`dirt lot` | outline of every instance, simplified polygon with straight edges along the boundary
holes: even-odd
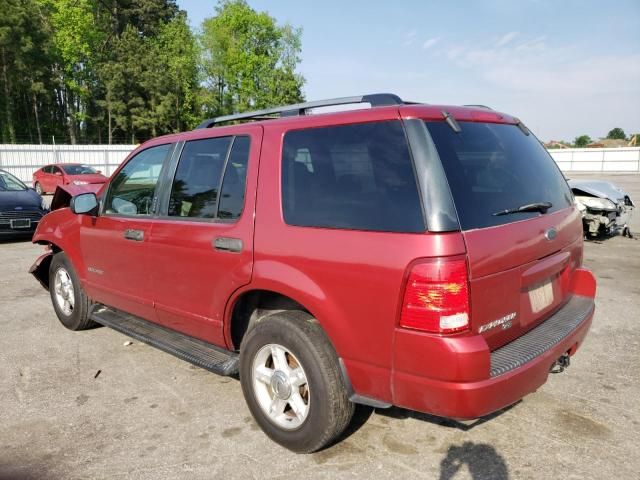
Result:
[[[617,237],[585,245],[585,263],[598,277],[597,309],[591,333],[567,372],[551,376],[546,386],[503,413],[467,426],[397,409],[373,412],[362,411],[348,436],[340,443],[320,453],[305,456],[292,454],[270,442],[258,429],[245,406],[238,380],[216,376],[143,344],[123,345],[129,338],[106,328],[77,333],[65,330],[56,319],[47,293],[25,272],[42,248],[26,242],[0,243],[0,479],[157,478],[395,478],[400,477],[453,479],[600,478],[638,478],[640,434],[640,336],[638,321],[640,310],[640,240]],[[640,175],[611,176],[640,203]],[[636,212],[633,228],[640,235],[640,212]]]

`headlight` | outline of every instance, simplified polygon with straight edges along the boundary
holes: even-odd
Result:
[[[576,203],[581,204],[589,208],[597,210],[616,210],[617,208],[615,204],[611,200],[599,198],[595,197],[575,196]]]
[[[89,183],[90,182],[78,180],[74,180],[72,183],[75,185],[85,185]]]

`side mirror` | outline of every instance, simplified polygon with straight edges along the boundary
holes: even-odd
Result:
[[[98,211],[98,201],[95,193],[90,193],[83,193],[71,198],[70,204],[70,208],[73,213],[78,214],[90,214],[95,215]]]

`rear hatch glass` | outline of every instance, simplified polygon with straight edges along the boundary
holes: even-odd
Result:
[[[546,150],[532,134],[526,135],[517,125],[473,122],[460,122],[461,132],[457,133],[445,122],[427,122],[427,127],[440,157],[450,187],[469,256],[472,321],[472,330],[482,334],[493,349],[507,343],[540,323],[569,299],[570,276],[581,258],[581,220],[573,204],[572,195],[565,179]]]
[[[551,202],[549,213],[568,207],[572,202],[572,195],[565,180],[552,159],[534,135],[525,135],[516,125],[467,122],[460,122],[462,132],[456,133],[444,122],[428,122],[427,125],[442,161],[454,199],[462,230],[491,227],[538,216],[540,211],[533,211],[507,215],[493,215],[498,212],[540,202]]]

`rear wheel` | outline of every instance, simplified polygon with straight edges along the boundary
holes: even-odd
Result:
[[[315,319],[302,311],[270,315],[248,332],[242,344],[240,360],[240,376],[244,396],[252,415],[263,430],[272,440],[295,452],[308,453],[321,449],[336,440],[348,425],[354,412],[354,405],[348,399],[337,356],[325,333]]]
[[[49,273],[49,289],[54,309],[60,322],[67,328],[74,331],[87,329],[98,326],[88,318],[91,302],[82,289],[76,273],[71,263],[63,252],[56,253],[51,262]]]
[[[42,195],[44,192],[42,188],[40,183],[38,182],[35,183],[35,188],[36,192],[40,195]]]

